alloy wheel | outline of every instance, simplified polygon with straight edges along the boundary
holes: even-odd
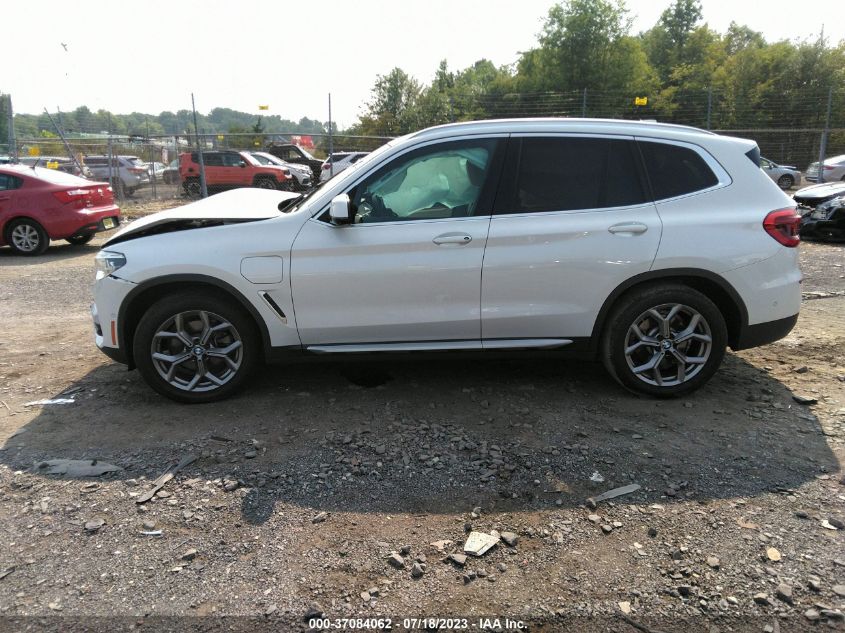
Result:
[[[212,312],[203,310],[195,310],[178,313],[166,320],[157,330],[152,340],[151,353],[153,365],[161,378],[179,390],[193,392],[206,392],[215,390],[229,382],[236,376],[243,362],[243,345],[241,337],[234,325],[222,317]]]
[[[649,309],[638,316],[628,328],[624,341],[624,353],[629,369],[640,380],[652,386],[669,387],[685,383],[701,372],[710,357],[712,349],[712,334],[709,324],[700,312],[686,305],[675,303],[666,303]]]
[[[10,236],[13,245],[22,252],[31,252],[36,251],[39,247],[41,242],[41,238],[37,229],[29,224],[19,224],[12,229]]]

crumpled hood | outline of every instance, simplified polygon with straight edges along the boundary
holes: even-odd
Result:
[[[220,193],[186,205],[152,214],[134,221],[124,226],[103,245],[107,246],[138,237],[173,231],[268,219],[281,215],[280,206],[284,207],[294,198],[301,197],[298,193],[276,191],[254,188],[241,188]]]
[[[832,196],[838,194],[845,193],[845,182],[840,182],[823,183],[809,186],[801,189],[794,194],[794,196],[804,198],[822,198]]]

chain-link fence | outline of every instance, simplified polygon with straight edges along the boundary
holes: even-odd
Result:
[[[328,125],[304,119],[295,129],[267,132],[259,119],[251,131],[217,131],[224,124],[206,119],[196,135],[185,110],[178,113],[181,119],[170,121],[153,118],[113,121],[111,115],[81,111],[39,115],[4,151],[28,164],[41,164],[111,182],[121,203],[182,199],[195,192],[186,191],[184,170],[180,175],[179,156],[202,148],[204,152],[231,151],[266,152],[287,161],[312,167],[311,185],[320,181],[320,163],[332,152],[369,152],[400,134],[437,124],[485,118],[578,117],[650,120],[687,125],[755,140],[764,156],[777,163],[797,166],[802,171],[818,159],[822,143],[826,146],[825,156],[845,154],[845,91],[815,89],[799,94],[762,99],[749,95],[729,95],[709,90],[662,91],[659,95],[646,98],[615,92],[593,90],[507,94],[474,94],[425,100],[413,110],[382,116],[366,116],[347,133],[327,133]],[[153,133],[165,127],[182,129],[181,133],[165,134]]]

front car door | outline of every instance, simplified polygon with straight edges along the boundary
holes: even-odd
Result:
[[[610,293],[625,280],[650,269],[660,242],[662,223],[646,189],[636,143],[633,138],[583,135],[524,135],[512,136],[492,219],[484,263],[482,286],[482,334],[485,347],[500,347],[505,339],[574,339],[591,335],[597,313]]]
[[[339,226],[331,224],[325,212],[306,222],[293,244],[291,271],[292,294],[301,341],[306,347],[349,344],[360,345],[348,351],[363,350],[369,343],[374,350],[395,349],[480,348],[480,301],[481,269],[496,182],[503,158],[504,136],[435,142],[409,150],[360,178],[348,191],[356,222]]]

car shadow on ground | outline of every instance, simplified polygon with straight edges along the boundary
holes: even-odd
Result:
[[[89,256],[100,250],[100,246],[93,243],[82,245],[73,245],[63,241],[52,241],[45,254],[31,256],[17,255],[10,247],[0,247],[0,265],[46,264],[76,258]]]
[[[174,404],[151,391],[136,373],[114,364],[102,365],[63,391],[75,399],[74,404],[47,406],[3,445],[0,460],[16,471],[50,458],[97,459],[120,466],[125,470],[103,479],[152,480],[189,453],[198,456],[169,486],[178,491],[179,481],[196,477],[213,482],[221,494],[240,494],[243,520],[257,525],[271,518],[279,503],[325,512],[457,514],[475,506],[514,512],[583,505],[587,498],[616,487],[637,482],[642,489],[617,499],[617,503],[672,503],[679,500],[704,501],[789,491],[839,467],[815,416],[792,400],[789,390],[765,371],[730,353],[719,373],[702,391],[676,401],[635,397],[612,383],[598,364],[569,361],[455,361],[365,364],[307,364],[263,368],[247,392],[225,402],[191,406]],[[223,492],[227,484],[238,492]]]

